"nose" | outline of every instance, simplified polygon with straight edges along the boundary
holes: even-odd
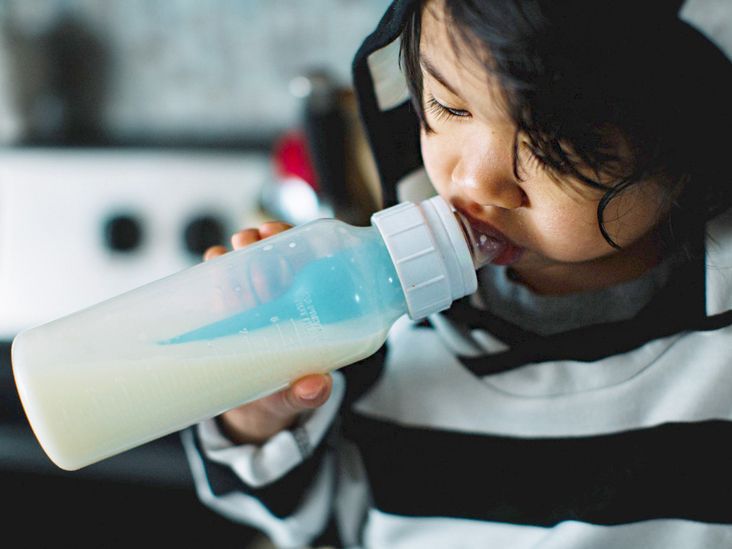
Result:
[[[471,201],[485,207],[491,206],[506,209],[515,209],[521,207],[526,202],[526,194],[518,184],[514,173],[512,156],[493,152],[489,149],[482,148],[478,150],[464,150],[454,166],[451,177],[455,192],[460,194]]]

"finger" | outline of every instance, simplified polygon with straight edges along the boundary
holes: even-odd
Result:
[[[327,401],[332,391],[332,379],[330,375],[315,374],[303,377],[295,382],[290,389],[291,397],[296,399],[296,404],[302,409],[307,409],[319,407]]]
[[[266,222],[260,225],[259,229],[259,233],[262,238],[266,238],[282,232],[291,228],[292,228],[292,225],[283,222],[277,221],[269,221],[271,222]]]
[[[316,374],[303,377],[295,382],[289,387],[261,400],[261,405],[267,409],[269,413],[278,418],[284,418],[293,417],[306,410],[319,407],[327,401],[332,389],[332,381],[329,375]]]
[[[226,247],[221,245],[215,245],[217,246],[212,246],[207,249],[204,253],[203,257],[204,261],[206,261],[225,254],[228,251]]]
[[[239,249],[249,245],[258,241],[262,238],[259,232],[256,228],[247,228],[234,233],[231,238],[231,243],[234,249]]]

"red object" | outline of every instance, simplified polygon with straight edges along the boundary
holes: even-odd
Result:
[[[307,183],[317,192],[319,189],[316,173],[308,150],[307,143],[304,133],[298,130],[292,130],[283,134],[274,144],[273,159],[276,173],[280,178],[297,177],[303,180]]]

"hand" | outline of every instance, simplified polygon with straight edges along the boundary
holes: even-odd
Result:
[[[331,376],[326,374],[312,374],[296,380],[288,387],[276,393],[228,411],[219,416],[219,423],[225,434],[229,439],[238,444],[261,444],[277,433],[290,427],[302,412],[317,408],[325,403],[331,394],[332,386]],[[252,228],[241,230],[231,237],[232,248],[236,250],[291,228],[288,224],[280,222],[268,222],[261,225],[258,229]],[[204,252],[204,261],[225,254],[228,250],[223,246],[214,246]]]

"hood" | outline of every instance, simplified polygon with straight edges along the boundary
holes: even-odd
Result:
[[[366,38],[356,55],[353,64],[353,79],[363,126],[373,154],[380,180],[384,207],[393,205],[397,202],[396,185],[402,178],[422,165],[419,143],[419,119],[410,104],[406,80],[399,67],[400,35],[409,17],[420,4],[419,0],[397,0],[389,7],[373,33]]]
[[[388,207],[398,202],[397,185],[406,176],[422,167],[422,162],[419,143],[419,120],[410,103],[406,80],[400,68],[399,59],[401,33],[411,15],[423,2],[419,0],[396,0],[388,8],[373,33],[366,38],[357,52],[352,65],[353,82],[358,102],[359,114],[374,158],[382,189],[383,207]],[[642,24],[649,28],[670,16],[684,29],[674,39],[686,42],[689,51],[718,61],[722,58],[725,65],[729,63],[718,47],[691,25],[677,18],[685,0],[649,0],[642,4],[645,9],[640,9],[637,0],[613,0],[606,5],[616,13],[628,14],[626,20]],[[573,10],[584,4],[587,0],[553,0],[560,9]]]

